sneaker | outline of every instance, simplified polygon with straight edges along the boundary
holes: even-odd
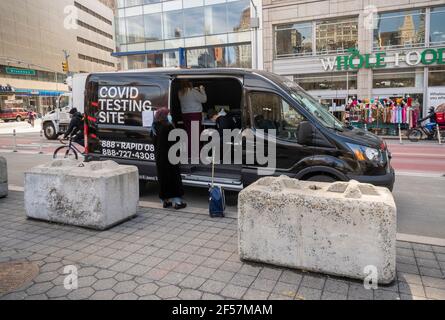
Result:
[[[184,209],[188,206],[187,205],[186,203],[182,203],[178,204],[178,203],[174,205],[175,210],[179,210]]]
[[[165,201],[163,203],[163,208],[166,209],[172,207],[173,205],[171,202]]]

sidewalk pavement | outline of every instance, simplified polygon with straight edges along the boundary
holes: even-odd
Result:
[[[290,299],[301,300],[336,299],[368,299],[372,300],[395,299],[409,300],[422,299],[445,299],[445,248],[398,241],[397,255],[398,266],[397,279],[392,285],[382,286],[377,290],[366,290],[361,282],[260,264],[241,262],[237,252],[237,220],[232,218],[210,219],[207,215],[201,214],[153,209],[140,209],[138,217],[106,232],[98,232],[79,228],[29,220],[25,216],[22,192],[10,192],[9,198],[0,199],[0,290],[2,281],[2,263],[15,261],[34,262],[40,269],[36,278],[12,292],[0,293],[0,300],[13,299],[43,300],[48,299],[101,299],[164,299],[207,300],[228,299],[259,300]],[[64,267],[75,264],[79,274],[79,289],[71,291],[64,289]]]
[[[34,121],[36,122],[35,123],[33,128],[27,121],[20,122],[16,122],[0,123],[0,135],[11,135],[13,134],[13,130],[15,129],[17,134],[24,133],[37,133],[41,132],[42,128],[42,119],[38,119]]]

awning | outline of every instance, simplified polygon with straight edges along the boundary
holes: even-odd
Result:
[[[15,91],[13,94],[19,95],[34,96],[42,96],[57,97],[66,92],[62,91],[43,90],[27,89],[17,89],[17,87]]]

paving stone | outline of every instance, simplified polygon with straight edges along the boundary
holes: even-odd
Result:
[[[302,275],[296,271],[288,270],[284,270],[279,280],[281,282],[283,282],[296,285],[297,286],[299,286],[303,278],[303,275]]]
[[[311,275],[305,275],[303,278],[301,285],[305,287],[310,288],[321,290],[322,290],[325,284],[325,278],[317,276]]]
[[[258,278],[262,278],[276,281],[280,278],[283,272],[281,269],[276,268],[264,267],[260,272],[258,276]]]
[[[133,263],[128,262],[124,261],[121,261],[117,263],[109,268],[110,270],[118,272],[125,272],[135,266],[135,264]]]
[[[434,246],[432,247],[434,252],[441,254],[445,254],[445,247]]]
[[[199,300],[202,298],[203,294],[201,291],[190,289],[183,289],[178,296],[180,299],[187,300]]]
[[[127,273],[134,276],[142,276],[150,271],[151,267],[149,267],[137,264],[137,265],[134,266],[126,271],[126,273]]]
[[[146,273],[145,272],[144,277],[154,280],[160,280],[166,276],[169,272],[168,270],[159,269],[157,268],[153,268]]]
[[[44,283],[39,283],[31,286],[31,287],[26,290],[26,293],[29,295],[38,295],[43,294],[47,292],[54,287],[54,284],[51,282],[42,282]]]
[[[436,255],[438,261],[443,262],[445,262],[445,253],[438,253],[434,254]]]
[[[201,266],[210,268],[217,269],[221,267],[226,261],[224,260],[211,258],[207,258],[204,262],[201,263]]]
[[[62,286],[55,286],[46,293],[46,294],[50,299],[62,297],[68,296],[67,295],[71,292],[67,290]]]
[[[221,295],[229,298],[234,299],[240,300],[244,295],[247,292],[248,288],[243,287],[230,284],[228,284],[223,290],[221,293]]]
[[[405,282],[399,282],[398,284],[399,288],[399,292],[405,294],[415,296],[425,297],[425,293],[424,289],[422,285],[409,284]]]
[[[152,295],[156,293],[159,289],[159,286],[154,283],[149,283],[142,285],[138,286],[134,293],[141,297],[146,296]]]
[[[123,281],[127,281],[133,279],[133,276],[123,273],[117,273],[114,277],[114,279],[118,281],[118,282]]]
[[[174,269],[176,270],[180,272],[180,273],[187,274],[187,275],[192,273],[198,266],[196,265],[184,262],[182,263],[181,263]]]
[[[296,294],[298,289],[298,285],[281,282],[278,282],[273,290],[273,293],[283,296],[285,296],[289,297],[293,299],[294,298]]]
[[[396,267],[397,271],[399,272],[403,272],[413,274],[420,274],[419,269],[417,266],[417,265],[410,264],[398,263]]]
[[[275,293],[272,293],[268,298],[268,300],[274,300],[278,301],[289,300],[294,300],[294,297],[283,296]]]
[[[177,297],[181,290],[178,286],[175,286],[171,285],[159,289],[156,293],[156,295],[163,299],[173,298]]]
[[[441,300],[445,300],[445,290],[436,288],[426,287],[425,288],[426,297],[432,299]]]
[[[421,258],[417,259],[417,263],[419,267],[426,267],[431,268],[440,269],[440,266],[437,260],[423,259],[419,259]]]
[[[194,270],[191,274],[195,276],[197,276],[205,278],[209,278],[215,273],[216,269],[205,267],[200,266]]]
[[[430,287],[434,288],[443,289],[445,290],[445,279],[438,278],[426,276],[422,276],[422,281],[424,286],[426,287]]]
[[[25,300],[38,301],[45,301],[50,299],[44,294],[39,294],[41,295],[33,295],[27,296],[23,299]]]
[[[202,300],[212,300],[210,301],[219,300],[225,300],[225,298],[219,295],[217,295],[209,293],[203,293]]]
[[[197,289],[203,285],[206,280],[207,279],[199,277],[193,276],[187,276],[180,284],[180,286],[186,288]]]
[[[243,298],[245,300],[267,300],[270,295],[270,292],[267,292],[259,290],[254,289],[250,288],[252,289],[248,289],[246,293]]]
[[[231,280],[230,282],[233,284],[245,287],[250,287],[255,280],[256,278],[253,276],[246,275],[242,274],[235,274],[235,275]]]
[[[397,248],[396,251],[397,256],[401,256],[414,257],[414,251],[411,249],[401,248]]]
[[[349,300],[373,300],[373,290],[369,290],[365,289],[363,285],[354,284],[350,284],[349,286],[348,297]]]
[[[321,298],[322,292],[322,291],[317,289],[301,286],[298,291],[296,297],[297,299],[310,300],[318,300]]]
[[[87,287],[85,288],[80,288],[76,290],[74,290],[68,295],[68,299],[73,300],[85,300],[91,297],[95,292],[91,287]]]
[[[93,276],[89,276],[85,277],[79,277],[78,280],[79,288],[82,288],[91,287],[97,280],[98,279]]]
[[[129,292],[131,293],[128,293],[120,294],[114,297],[114,300],[118,300],[133,301],[138,300],[138,296],[136,294]]]
[[[400,300],[427,300],[427,298],[423,297],[414,296],[405,294],[401,294],[400,296]]]
[[[240,274],[248,275],[251,276],[256,277],[258,276],[262,269],[262,267],[258,265],[256,265],[244,264],[240,270],[239,271]]]
[[[432,246],[430,245],[422,244],[412,243],[412,248],[416,251],[425,251],[432,252],[433,250]]]
[[[141,297],[140,296],[138,300],[142,300],[151,301],[161,300],[162,299],[155,295],[149,295],[147,296]]]
[[[345,294],[329,292],[330,291],[324,291],[322,295],[321,300],[333,300],[337,301],[341,300],[345,300],[347,299],[347,295]]]
[[[436,258],[433,252],[419,251],[415,250],[414,253],[416,258],[426,259],[435,260]]]
[[[118,294],[122,294],[132,292],[138,285],[133,281],[124,281],[116,284],[113,288],[114,291]]]
[[[397,275],[398,281],[406,282],[411,284],[415,284],[422,285],[422,283],[421,276],[419,275],[410,274],[408,273],[398,272]]]
[[[251,288],[258,290],[269,292],[273,291],[274,288],[277,283],[277,281],[273,280],[258,278],[252,283]]]
[[[423,276],[428,276],[432,277],[443,278],[444,276],[441,270],[439,269],[435,269],[424,267],[419,267],[420,273]]]
[[[377,289],[379,290],[374,290],[374,299],[377,300],[400,300],[400,297],[398,293],[396,292],[385,290]]]
[[[34,282],[39,283],[43,282],[52,281],[61,275],[59,273],[55,271],[50,271],[52,272],[47,272],[39,274],[34,280]]]
[[[162,277],[162,281],[173,285],[177,285],[183,281],[187,276],[188,275],[176,272],[169,272],[163,279]]]
[[[117,283],[117,282],[115,279],[111,278],[107,279],[103,279],[99,280],[93,285],[93,289],[99,291],[104,290],[108,290],[113,288]]]
[[[406,264],[411,264],[416,265],[417,263],[416,259],[414,257],[398,256],[397,255],[396,260],[397,264],[401,263]]]
[[[205,281],[203,284],[200,288],[200,290],[211,293],[215,294],[219,294],[223,290],[226,285],[226,283],[218,281],[210,280]]]
[[[228,282],[234,277],[235,273],[227,271],[220,270],[216,270],[210,277],[210,279],[223,282]]]
[[[118,272],[107,270],[101,270],[95,274],[95,277],[100,280],[101,279],[106,279],[113,278],[117,273]]]
[[[342,295],[347,295],[349,287],[348,283],[347,282],[330,279],[327,279],[325,284],[324,291],[327,291],[332,293],[336,293]]]

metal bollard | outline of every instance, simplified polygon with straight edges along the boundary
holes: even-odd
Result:
[[[402,135],[401,130],[401,126],[402,125],[398,124],[399,138],[399,139],[400,144],[403,144]]]
[[[41,130],[40,133],[40,143],[39,150],[39,154],[43,154],[43,130]]]
[[[13,152],[15,152],[16,154],[17,150],[17,144],[16,131],[17,130],[13,129],[13,139],[14,141]]]
[[[365,122],[364,127],[365,131],[368,131],[367,124]]]
[[[436,129],[439,145],[443,144],[442,143],[441,138],[442,138],[441,135],[440,128],[439,124],[436,124]]]

